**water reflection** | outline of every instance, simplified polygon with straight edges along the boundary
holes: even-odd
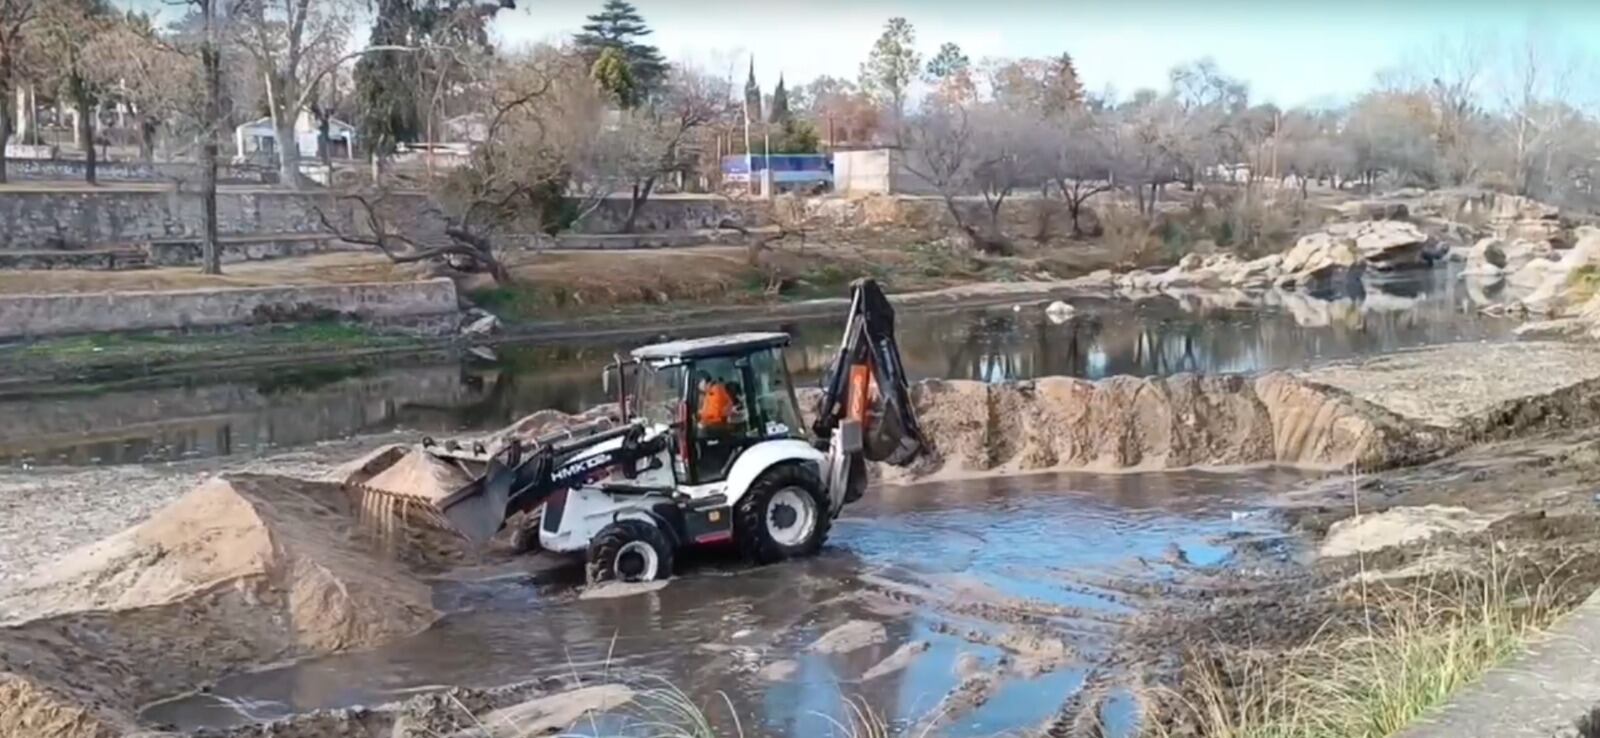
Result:
[[[597,375],[612,355],[658,338],[635,336],[500,348],[498,360],[353,372],[330,366],[286,376],[284,372],[223,382],[192,377],[183,383],[84,395],[0,400],[0,463],[112,464],[258,452],[357,434],[403,430],[440,433],[496,428],[543,407],[575,412],[606,400]],[[1277,291],[1253,298],[1225,293],[1156,296],[1136,301],[1089,299],[1075,301],[1076,316],[1058,325],[1038,305],[925,313],[902,312],[899,330],[907,371],[913,378],[961,378],[994,382],[1054,374],[1095,379],[1121,374],[1147,376],[1191,372],[1257,372],[1447,342],[1509,339],[1512,322],[1479,315],[1477,287],[1440,269],[1405,280],[1370,284],[1364,293],[1328,300]],[[800,321],[772,321],[755,328],[787,331],[796,337],[788,359],[801,381],[815,380],[833,355],[840,329],[837,317]],[[723,328],[668,331],[662,337],[705,335]]]

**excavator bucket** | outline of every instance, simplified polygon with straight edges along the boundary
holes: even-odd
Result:
[[[895,335],[895,314],[891,304],[874,279],[862,279],[852,283],[852,303],[838,354],[823,380],[823,391],[813,429],[818,438],[829,439],[844,418],[855,420],[862,424],[864,454],[867,459],[902,466],[910,463],[924,450],[926,443],[912,405],[908,382]]]

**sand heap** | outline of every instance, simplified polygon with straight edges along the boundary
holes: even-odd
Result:
[[[120,735],[132,729],[130,713],[139,703],[194,687],[228,672],[276,661],[374,645],[421,631],[437,618],[429,587],[399,563],[374,555],[372,536],[360,525],[350,496],[338,485],[275,477],[240,475],[211,480],[136,527],[74,552],[27,584],[14,597],[29,620],[0,628],[0,737]]]
[[[889,481],[909,481],[930,476],[967,476],[1053,470],[1161,469],[1267,463],[1328,467],[1356,464],[1373,469],[1429,456],[1441,448],[1440,434],[1335,389],[1308,383],[1281,372],[1258,377],[1177,375],[1166,378],[1115,377],[1097,382],[1061,377],[997,384],[968,381],[925,381],[913,386],[913,402],[932,449],[908,474],[890,473]]]

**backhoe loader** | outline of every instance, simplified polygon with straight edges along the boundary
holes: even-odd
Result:
[[[441,513],[460,532],[480,544],[493,536],[511,515],[544,506],[537,534],[542,549],[586,555],[588,581],[648,581],[671,576],[675,555],[690,546],[731,545],[753,563],[764,564],[817,553],[844,505],[860,498],[867,483],[866,460],[907,465],[926,445],[915,417],[897,343],[893,309],[874,280],[853,283],[851,307],[837,356],[825,375],[813,422],[806,429],[783,352],[791,339],[784,333],[742,333],[643,346],[605,367],[604,381],[621,411],[620,425],[578,429],[530,442],[510,441],[493,453],[427,444],[429,452],[467,468],[474,481],[436,503]]]

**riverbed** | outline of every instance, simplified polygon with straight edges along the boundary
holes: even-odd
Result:
[[[650,685],[669,679],[729,734],[831,735],[857,698],[904,734],[936,722],[938,735],[976,736],[1034,729],[1089,710],[1115,735],[1132,735],[1142,697],[1129,664],[1152,656],[1126,653],[1122,635],[1191,605],[1172,600],[1220,588],[1244,590],[1295,581],[1310,555],[1307,543],[1273,507],[1274,496],[1307,480],[1309,473],[1270,468],[1239,471],[1045,475],[876,487],[840,520],[822,557],[752,570],[716,553],[690,558],[664,587],[600,598],[580,587],[578,569],[545,566],[491,578],[455,574],[433,583],[434,605],[448,615],[419,636],[376,648],[232,676],[145,707],[139,717],[148,726],[223,729],[328,710],[389,703],[444,686],[489,687],[541,679]],[[598,370],[616,353],[655,340],[717,331],[643,331],[621,335],[496,347],[494,357],[371,369],[320,365],[246,376],[193,377],[0,401],[0,493],[44,505],[70,487],[63,510],[106,509],[88,527],[18,559],[40,563],[67,546],[107,535],[215,471],[241,469],[313,477],[379,442],[493,430],[538,409],[580,410],[604,401]],[[1338,300],[1291,299],[1253,307],[1166,296],[1080,299],[1069,319],[1036,304],[900,314],[899,336],[910,378],[956,378],[995,382],[1059,375],[1090,379],[1315,367],[1431,345],[1510,341],[1514,322],[1483,316],[1450,274],[1442,270]],[[760,323],[795,336],[789,366],[801,381],[813,381],[834,354],[838,320]],[[40,524],[0,531],[0,541],[40,538]],[[122,510],[116,500],[135,491],[144,507]],[[600,734],[627,727],[606,722],[586,729]]]

